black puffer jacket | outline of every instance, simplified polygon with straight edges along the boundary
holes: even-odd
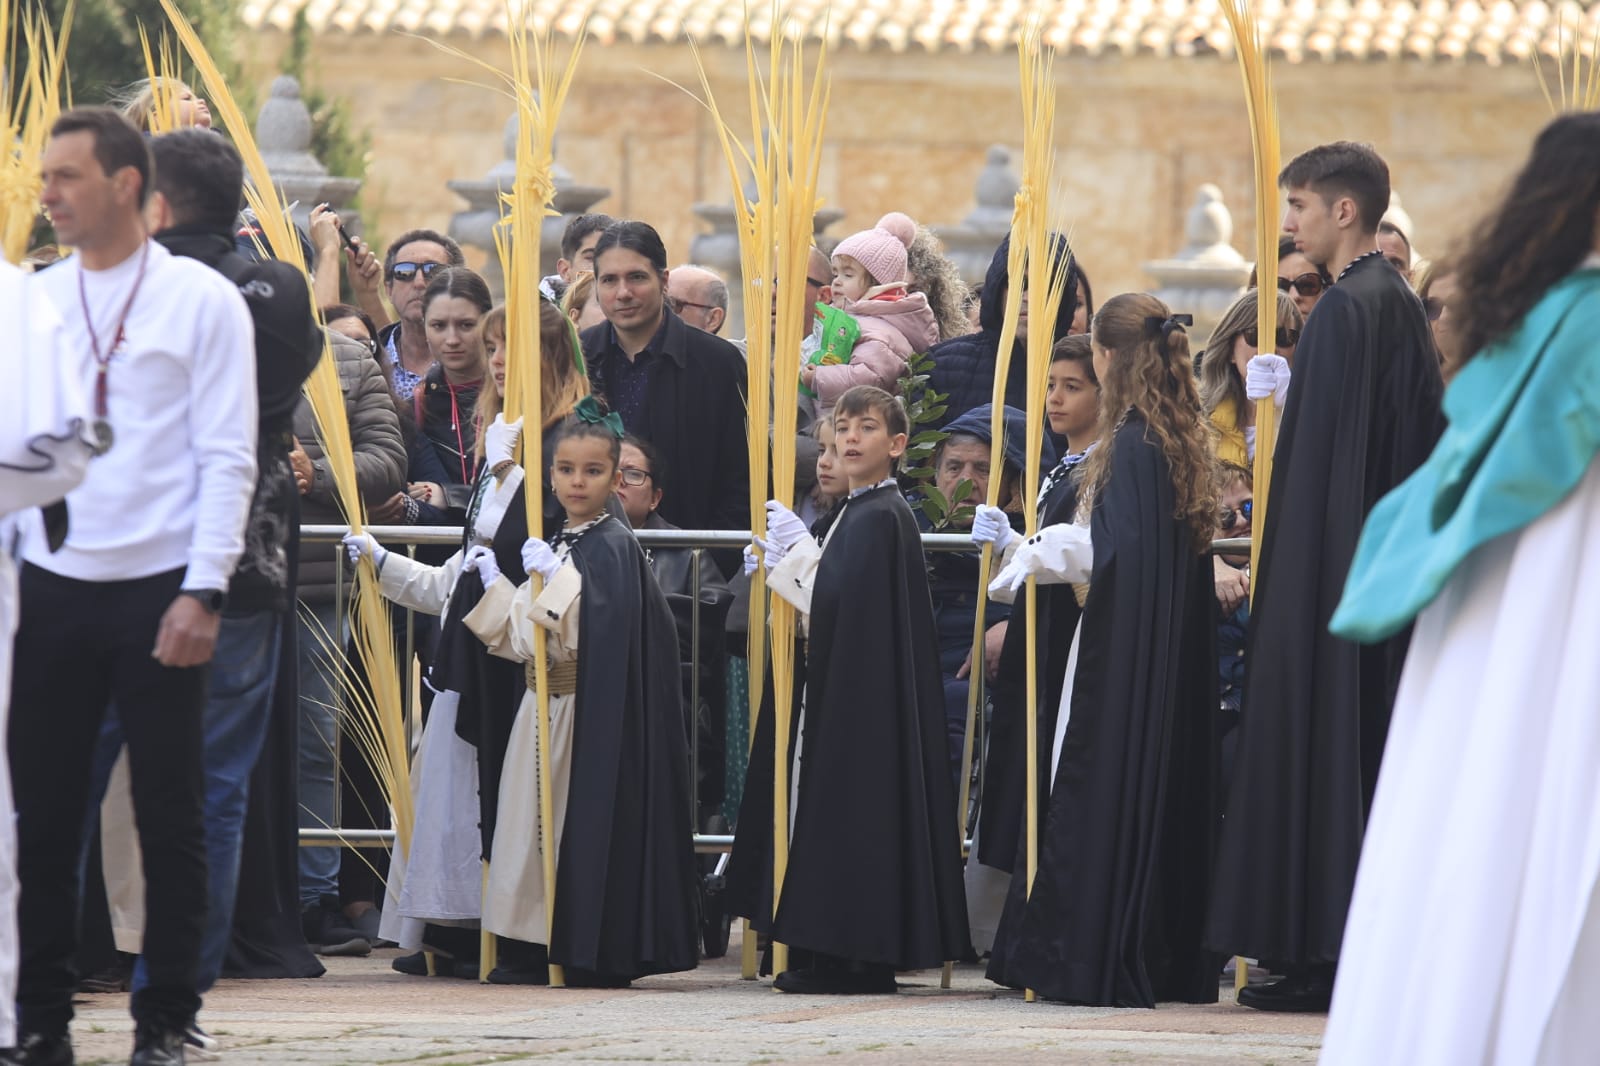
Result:
[[[975,407],[992,402],[995,371],[1008,284],[1008,263],[1010,236],[1003,239],[993,258],[981,291],[980,332],[938,343],[929,353],[934,365],[930,378],[931,387],[949,397],[944,420],[947,425]],[[1020,338],[1013,348],[1005,398],[1006,405],[1025,411],[1029,405],[1026,386],[1026,349]],[[1064,298],[1057,314],[1054,334],[1055,340],[1066,336],[1076,311],[1079,274],[1077,263],[1073,260]],[[1057,255],[1068,254],[1065,242],[1058,239],[1054,244]]]

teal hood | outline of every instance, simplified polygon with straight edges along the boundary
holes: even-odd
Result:
[[[1443,404],[1448,427],[1429,459],[1373,509],[1363,530],[1341,602],[1329,625],[1334,635],[1364,642],[1380,641],[1404,628],[1438,595],[1458,567],[1476,549],[1494,538],[1524,528],[1556,505],[1581,481],[1600,445],[1600,271],[1590,263],[1553,286],[1509,337],[1468,361],[1447,390]]]

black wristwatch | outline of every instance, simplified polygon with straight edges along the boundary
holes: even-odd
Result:
[[[220,614],[224,607],[226,602],[226,596],[223,591],[214,589],[186,589],[180,589],[180,595],[191,597],[197,600],[212,614]]]

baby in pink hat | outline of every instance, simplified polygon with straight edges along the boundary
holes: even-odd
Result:
[[[819,417],[827,417],[838,398],[852,387],[868,384],[895,393],[912,354],[927,351],[938,339],[937,321],[923,294],[908,292],[907,250],[916,236],[916,223],[903,213],[893,212],[882,217],[872,229],[854,234],[839,243],[833,254],[833,310],[823,317],[822,349],[814,361],[801,368],[801,385],[816,398]]]

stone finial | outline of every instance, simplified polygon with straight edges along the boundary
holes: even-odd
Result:
[[[980,172],[976,185],[976,207],[966,221],[983,220],[1003,217],[1005,225],[1009,228],[1016,193],[1020,187],[1020,178],[1010,167],[1010,150],[1000,144],[988,148],[984,169]]]
[[[1190,330],[1192,346],[1203,344],[1221,315],[1242,290],[1250,271],[1250,265],[1232,245],[1233,223],[1219,187],[1208,183],[1200,186],[1194,204],[1185,215],[1184,246],[1170,258],[1146,263],[1143,268],[1158,282],[1153,293],[1176,312],[1192,314],[1196,320]]]
[[[494,228],[501,216],[501,192],[514,186],[516,174],[516,156],[521,125],[515,113],[506,121],[502,135],[502,158],[481,178],[449,181],[446,186],[469,203],[468,209],[452,216],[447,233],[462,244],[488,252],[482,274],[496,299],[503,295],[504,280],[494,240]],[[572,218],[587,211],[597,202],[610,195],[611,189],[578,184],[565,168],[556,162],[551,170],[555,188],[553,207],[558,214],[544,219],[541,225],[540,270],[553,273],[559,256],[561,235]]]
[[[327,167],[311,153],[313,127],[311,115],[302,97],[300,83],[292,76],[282,75],[275,79],[258,116],[255,132],[263,160],[286,202],[291,204],[291,217],[301,228],[309,228],[309,211],[324,201],[339,212],[345,229],[352,233],[360,233],[360,218],[345,209],[362,185],[360,178],[331,175]]]
[[[985,163],[977,178],[974,209],[959,224],[934,227],[934,231],[946,248],[946,253],[969,285],[981,285],[1000,241],[1010,232],[1015,196],[1020,186],[1020,179],[1010,166],[1011,152],[1004,145],[994,145],[987,150]]]

